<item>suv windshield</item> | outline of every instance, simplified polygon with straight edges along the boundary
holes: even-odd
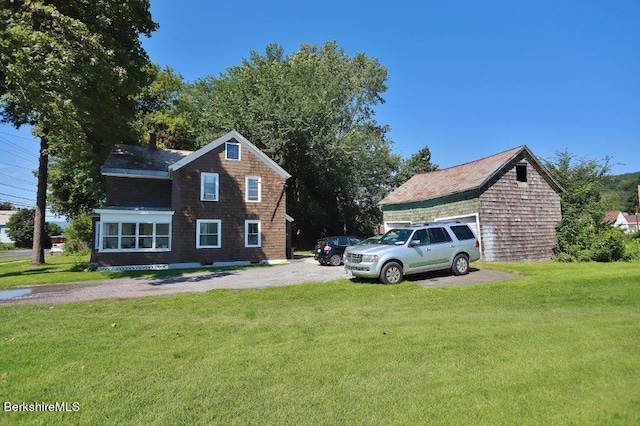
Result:
[[[396,245],[401,245],[405,243],[409,238],[414,231],[410,229],[393,229],[389,231],[380,239],[379,244]]]

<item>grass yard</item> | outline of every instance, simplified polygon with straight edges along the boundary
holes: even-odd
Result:
[[[68,283],[72,282],[106,280],[117,278],[151,276],[157,277],[164,276],[173,276],[188,273],[192,273],[200,270],[211,271],[211,267],[200,269],[196,268],[180,270],[132,271],[120,271],[104,272],[88,270],[89,254],[85,255],[63,255],[46,257],[46,264],[37,266],[31,265],[31,257],[18,257],[0,258],[0,290],[20,286],[25,286],[37,284]],[[218,268],[226,270],[242,269],[242,266]]]
[[[1,424],[365,424],[581,424],[640,424],[640,263],[586,264],[539,263],[494,265],[528,277],[499,283],[467,287],[423,288],[411,283],[394,286],[352,283],[347,280],[252,291],[222,291],[140,299],[50,306],[0,306],[0,401],[15,404],[78,402],[78,412],[0,412]]]

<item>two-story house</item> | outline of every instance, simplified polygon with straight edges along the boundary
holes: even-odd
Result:
[[[106,179],[106,202],[104,207],[95,210],[95,241],[91,260],[101,268],[140,269],[280,261],[286,258],[287,243],[286,180],[292,176],[236,131],[232,131],[194,152],[157,148],[153,136],[148,147],[119,144],[114,147],[101,170]]]

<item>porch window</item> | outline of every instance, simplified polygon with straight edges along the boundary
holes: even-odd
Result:
[[[170,231],[171,225],[168,223],[114,222],[99,222],[97,226],[101,229],[96,232],[97,236],[102,235],[102,239],[99,243],[97,249],[103,251],[170,251]]]
[[[221,220],[197,220],[196,229],[196,248],[221,248]]]

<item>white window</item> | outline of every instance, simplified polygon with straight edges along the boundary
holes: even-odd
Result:
[[[196,248],[221,248],[221,220],[197,220],[196,229]]]
[[[238,143],[227,142],[225,145],[226,159],[229,160],[238,160],[238,162],[241,158],[240,153],[240,144]]]
[[[171,226],[173,211],[145,210],[134,211],[128,210],[110,209],[95,209],[100,216],[100,220],[96,222],[95,236],[96,240],[95,248],[99,251],[126,252],[158,252],[171,250]]]
[[[261,247],[261,225],[260,221],[254,220],[245,220],[245,247]]]
[[[202,172],[201,175],[201,201],[218,201],[219,189],[219,175],[216,173],[206,173]]]
[[[254,176],[249,176],[245,178],[246,184],[246,202],[261,202],[261,181],[260,177]]]
[[[98,240],[98,249],[104,251],[170,251],[170,223],[157,223],[149,222],[145,223],[133,222],[104,222],[99,224],[96,233]],[[99,240],[101,234],[103,235],[102,240]]]

